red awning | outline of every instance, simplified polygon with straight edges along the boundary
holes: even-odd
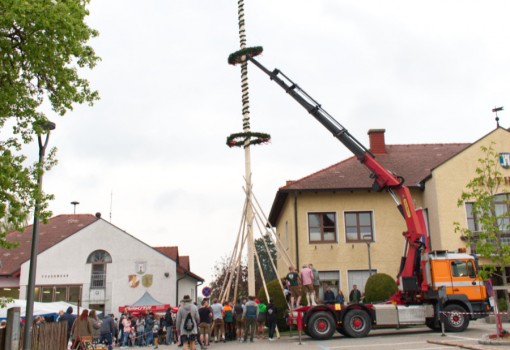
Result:
[[[123,312],[125,311],[131,313],[139,313],[162,312],[166,312],[166,310],[171,307],[170,306],[169,304],[162,304],[158,305],[154,305],[132,306],[119,306],[119,312]]]

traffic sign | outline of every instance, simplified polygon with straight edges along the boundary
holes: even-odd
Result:
[[[210,296],[212,292],[211,288],[206,286],[202,290],[202,294],[204,297],[208,297]]]
[[[486,280],[488,281],[485,281],[485,285],[488,296],[491,296],[491,298],[494,294],[492,282],[490,280]]]

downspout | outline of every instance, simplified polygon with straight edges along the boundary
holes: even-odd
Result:
[[[202,285],[204,282],[205,281],[201,281],[200,283],[195,286],[195,298],[196,300],[194,301],[198,302],[198,287]]]
[[[294,214],[295,234],[295,239],[296,259],[296,268],[299,269],[299,253],[298,234],[298,215],[297,204],[298,200],[297,191],[294,191]]]
[[[176,306],[180,305],[179,304],[178,298],[179,294],[179,281],[183,279],[187,276],[189,276],[193,278],[194,277],[188,274],[186,270],[183,277],[177,279],[176,284]],[[195,302],[197,302],[198,298],[198,287],[204,283],[204,281],[201,281],[199,285],[198,283],[195,287]]]
[[[184,276],[180,278],[179,277],[176,281],[176,304],[174,305],[178,306],[179,304],[179,281],[185,278],[186,277],[186,273],[184,273]]]

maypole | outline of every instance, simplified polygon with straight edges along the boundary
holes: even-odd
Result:
[[[253,243],[253,224],[252,191],[250,145],[265,143],[270,140],[270,135],[263,133],[251,133],[250,124],[249,96],[248,79],[248,73],[246,55],[253,56],[250,49],[246,47],[246,36],[244,12],[244,0],[238,0],[238,18],[240,45],[241,56],[232,62],[229,56],[229,63],[233,64],[237,63],[241,63],[242,112],[242,116],[243,132],[232,134],[227,138],[227,145],[231,147],[235,146],[244,147],[245,157],[245,178],[246,204],[244,214],[245,218],[246,232],[248,244],[247,262],[248,278],[248,291],[249,295],[255,295],[255,273]]]

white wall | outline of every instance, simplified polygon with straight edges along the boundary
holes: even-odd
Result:
[[[106,312],[118,313],[118,307],[135,303],[147,290],[158,302],[174,304],[176,292],[176,263],[172,260],[130,235],[104,220],[100,219],[85,228],[67,239],[39,254],[37,264],[36,285],[65,285],[78,284],[83,285],[82,298],[82,305],[86,307],[89,303],[89,290],[91,271],[91,264],[86,263],[88,257],[94,250],[105,250],[112,256],[112,263],[107,265]],[[141,284],[141,275],[137,275],[135,268],[135,262],[146,261],[146,274],[153,274],[153,282],[151,286],[146,288]],[[20,298],[25,298],[26,287],[28,279],[29,260],[21,266],[20,287]],[[131,288],[128,282],[128,276],[136,274],[140,280],[139,285],[135,288]],[[165,277],[165,272],[169,273],[169,277]],[[39,239],[44,239],[44,233]],[[90,303],[98,303],[96,300]]]

